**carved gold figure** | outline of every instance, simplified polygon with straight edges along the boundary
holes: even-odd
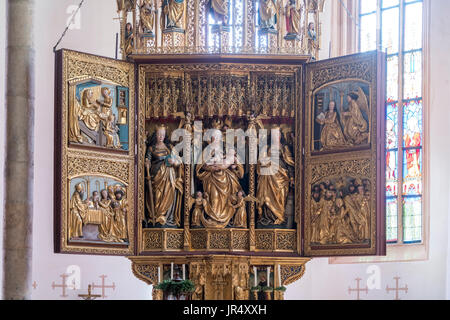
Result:
[[[270,150],[267,152],[267,156],[262,156],[258,162],[257,169],[258,178],[257,183],[257,192],[256,197],[259,201],[258,206],[259,222],[264,225],[282,225],[286,220],[285,214],[286,208],[286,203],[290,187],[294,181],[292,172],[295,165],[294,157],[286,144],[280,144],[280,150],[279,164],[273,163]],[[281,143],[281,134],[278,138]]]
[[[338,117],[337,113],[335,109],[336,105],[335,101],[330,101],[328,110],[325,114],[321,113],[316,119],[319,124],[324,126],[321,133],[321,142],[323,149],[328,149],[345,146],[346,144],[345,138],[341,127],[337,117]]]
[[[236,195],[230,197],[230,202],[233,207],[236,211],[233,220],[233,227],[238,228],[246,228],[248,227],[247,222],[247,216],[246,203],[252,201],[258,202],[257,201],[257,199],[251,196],[244,197],[244,195],[243,191],[239,191]]]
[[[144,33],[153,33],[154,31],[155,19],[155,10],[154,5],[152,0],[143,0],[141,4],[139,9],[140,11],[140,22],[143,34]]]
[[[234,164],[228,163],[214,154],[214,150],[222,149],[221,141],[217,136],[213,136],[209,145],[210,149],[205,149],[203,153],[203,160],[208,159],[202,164],[197,165],[196,172],[198,179],[202,182],[204,191],[208,197],[205,207],[205,211],[207,218],[202,218],[202,223],[205,227],[218,228],[222,228],[226,227],[234,215],[235,209],[229,201],[229,197],[242,189],[238,180],[244,176],[244,167],[240,164]],[[207,154],[213,149],[213,154]]]
[[[228,24],[229,14],[229,0],[210,0],[209,5],[215,21],[219,23],[222,23],[222,25],[226,25]]]
[[[370,215],[369,196],[365,193],[369,188],[368,179],[365,186],[361,179],[355,179],[346,185],[343,178],[333,181],[327,180],[313,187],[312,193],[311,212],[312,216],[311,233],[311,242],[324,245],[331,244],[349,244],[360,243],[370,239],[369,228]]]
[[[101,191],[101,199],[99,203],[99,206],[102,213],[102,222],[99,228],[99,238],[106,242],[115,242],[119,240],[111,236],[110,232],[111,230],[112,222],[114,218],[114,214],[112,211],[111,204],[112,200],[108,198],[108,193],[106,189]]]
[[[70,201],[70,209],[69,232],[69,239],[78,238],[83,238],[83,233],[82,229],[83,225],[83,220],[85,219],[88,208],[88,203],[83,200],[84,195],[82,183],[80,183],[75,186],[75,190]]]
[[[128,203],[126,197],[126,190],[117,185],[115,188],[114,199],[111,204],[113,209],[114,215],[114,220],[112,224],[112,228],[111,235],[116,236],[120,243],[122,241],[128,238],[127,225],[126,220],[126,216],[128,208]]]
[[[104,116],[101,116],[103,119],[110,115],[111,115],[112,112],[111,107],[112,109],[113,100],[111,96],[111,92],[109,88],[105,87],[101,87],[101,94],[103,98],[103,101],[99,99],[96,100],[97,104],[101,106],[101,114]]]
[[[333,218],[331,223],[332,227],[331,233],[334,234],[334,242],[341,244],[347,244],[354,243],[356,239],[352,229],[350,225],[348,214],[349,210],[344,207],[344,203],[341,197],[336,200],[336,214]]]
[[[136,0],[117,0],[118,13],[119,12],[123,12],[121,11],[127,12],[131,11],[136,5]]]
[[[204,196],[202,192],[198,191],[195,198],[191,197],[190,198],[189,206],[191,209],[193,204],[194,205],[194,209],[192,213],[191,223],[191,227],[201,227],[202,225],[201,221],[201,217],[204,216],[204,208],[206,205],[207,197],[206,193]]]
[[[114,186],[109,186],[108,189],[101,190],[101,199],[99,202],[99,206],[102,217],[101,219],[101,223],[98,228],[99,232],[98,238],[106,242],[125,242],[128,238],[128,233],[127,229],[126,216],[128,208],[128,204],[126,198],[126,189],[119,185]]]
[[[134,48],[134,33],[133,26],[131,23],[127,23],[125,27],[125,35],[124,40],[123,51],[125,54],[125,56],[127,56],[131,54]]]
[[[105,124],[104,134],[105,134],[107,140],[106,143],[106,147],[119,149],[122,148],[122,147],[118,133],[119,129],[116,123],[115,115],[111,113],[108,117]]]
[[[368,141],[369,133],[369,128],[367,120],[363,116],[363,112],[369,117],[369,109],[366,95],[360,87],[357,93],[352,93],[348,94],[347,98],[348,104],[348,111],[342,112],[344,127],[344,134],[348,141],[350,143],[358,145]]]
[[[301,15],[300,17],[301,10],[298,6],[296,0],[289,0],[287,4],[286,5],[285,11],[286,21],[286,30],[288,35],[300,35],[300,29]]]
[[[307,44],[307,53],[315,57],[316,50],[320,49],[319,48],[318,40],[314,22],[309,22],[306,34]]]
[[[79,121],[83,121],[88,129],[94,131],[98,131],[100,124],[101,120],[100,113],[100,107],[94,98],[94,94],[92,89],[84,89],[81,95],[81,104],[76,100],[73,107],[71,109],[71,114],[69,122],[69,141],[82,143],[84,140],[81,134],[80,126],[79,125]]]
[[[150,214],[150,222],[154,225],[159,224],[163,226],[180,226],[180,213],[182,204],[183,184],[183,166],[180,159],[171,152],[170,146],[166,141],[166,127],[160,125],[156,130],[151,140],[147,150],[145,164],[147,172],[147,179],[149,186],[149,195],[148,207]]]
[[[276,0],[260,0],[259,5],[259,27],[262,29],[274,29],[276,28],[277,20],[277,9]]]
[[[163,0],[162,6],[161,17],[161,29],[164,30],[172,28],[183,28],[183,21],[184,11],[185,5],[184,0]]]

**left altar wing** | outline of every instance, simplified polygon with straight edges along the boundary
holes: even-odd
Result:
[[[54,177],[55,253],[124,255],[133,255],[135,248],[135,156],[135,103],[135,82],[134,64],[130,63],[68,50],[60,50],[56,52],[55,101],[55,173]]]

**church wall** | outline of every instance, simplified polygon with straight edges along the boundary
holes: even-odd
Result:
[[[314,259],[308,264],[304,278],[289,287],[286,293],[286,299],[355,299],[355,293],[349,294],[348,289],[357,287],[355,278],[362,278],[361,287],[367,287],[368,271],[379,271],[380,289],[370,290],[368,294],[362,293],[361,299],[393,299],[394,293],[386,293],[386,286],[395,287],[394,277],[400,276],[400,286],[408,285],[408,294],[400,293],[402,299],[437,299],[450,298],[447,288],[449,253],[450,244],[447,234],[449,230],[449,177],[448,160],[450,156],[447,131],[450,115],[446,95],[450,82],[450,63],[446,54],[450,51],[450,22],[446,17],[450,4],[449,0],[432,0],[431,5],[431,70],[430,89],[431,101],[429,113],[429,153],[428,166],[430,170],[429,190],[430,194],[430,237],[429,260],[420,262],[338,265],[329,264],[329,259]],[[32,299],[78,299],[77,294],[86,292],[87,285],[93,282],[101,285],[101,275],[106,275],[106,285],[115,284],[115,290],[107,289],[107,299],[150,299],[151,289],[132,275],[129,261],[122,257],[102,257],[53,254],[53,155],[54,57],[52,49],[64,29],[68,16],[66,9],[71,5],[77,5],[80,1],[72,0],[36,0],[36,69],[35,164],[33,245],[33,279],[36,283]],[[115,35],[119,28],[115,11],[115,1],[110,0],[85,1],[81,14],[80,29],[69,30],[60,47],[114,57]],[[4,11],[5,1],[0,1],[0,88],[4,88],[4,37],[5,26]],[[57,285],[62,282],[60,275],[76,270],[72,279],[80,283],[82,290],[67,290],[67,297],[61,297],[61,288],[52,288],[53,283]],[[324,12],[322,49],[321,58],[328,58],[330,14]],[[0,216],[3,209],[3,195],[0,187]],[[4,94],[0,94],[0,111],[3,112]],[[0,133],[0,150],[4,149],[1,140],[4,135]],[[0,181],[3,176],[3,168],[0,164]],[[0,130],[4,131],[4,124],[0,121]],[[0,119],[5,119],[1,113]]]
[[[40,0],[35,2],[36,6],[36,82],[35,170],[33,242],[33,281],[37,282],[37,287],[33,292],[32,299],[79,299],[78,294],[87,292],[87,286],[92,283],[101,284],[101,275],[106,275],[105,281],[106,285],[115,284],[115,289],[106,289],[107,299],[151,299],[151,289],[132,275],[130,261],[123,257],[60,255],[53,253],[53,176],[54,118],[54,56],[52,49],[66,26],[66,20],[71,16],[65,12],[70,5],[78,5],[79,0]],[[111,57],[115,56],[115,32],[119,30],[116,11],[116,0],[85,1],[81,11],[80,29],[69,30],[58,48],[66,48]],[[74,279],[77,283],[79,271],[81,290],[67,290],[68,297],[63,298],[61,288],[52,289],[53,282],[57,285],[62,283],[61,274],[71,272],[75,270]],[[95,289],[95,293],[101,293],[100,289]]]
[[[5,47],[6,39],[6,1],[0,1],[0,184],[0,239],[4,239],[3,238],[3,223],[4,201],[4,179],[3,181],[4,173],[4,169],[5,127],[5,121],[2,119],[5,119],[5,91],[6,87],[5,80],[5,70],[6,66],[5,53],[6,45]],[[0,258],[0,270],[3,270],[3,258]],[[0,240],[0,252],[4,253],[3,252],[3,242]],[[0,277],[0,289],[3,285],[3,277]],[[0,297],[2,294],[0,292]]]

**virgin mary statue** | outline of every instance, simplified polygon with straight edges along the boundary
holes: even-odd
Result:
[[[244,167],[239,164],[235,164],[227,163],[222,157],[214,155],[214,150],[219,150],[222,146],[221,140],[215,140],[213,136],[210,148],[204,150],[203,160],[205,160],[209,151],[213,150],[213,159],[207,161],[197,166],[196,171],[197,176],[202,183],[205,196],[207,200],[204,207],[207,218],[202,215],[201,218],[204,226],[210,228],[225,228],[233,217],[235,212],[233,205],[229,200],[232,195],[236,195],[238,191],[242,190],[239,180],[244,176]]]

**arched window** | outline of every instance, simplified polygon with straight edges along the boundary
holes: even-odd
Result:
[[[387,52],[387,92],[386,111],[387,115],[386,124],[387,133],[386,158],[386,192],[387,198],[386,209],[387,239],[388,243],[405,244],[422,243],[424,239],[423,194],[423,131],[423,18],[424,12],[422,0],[360,0],[359,31],[359,43],[361,52],[379,49]]]

